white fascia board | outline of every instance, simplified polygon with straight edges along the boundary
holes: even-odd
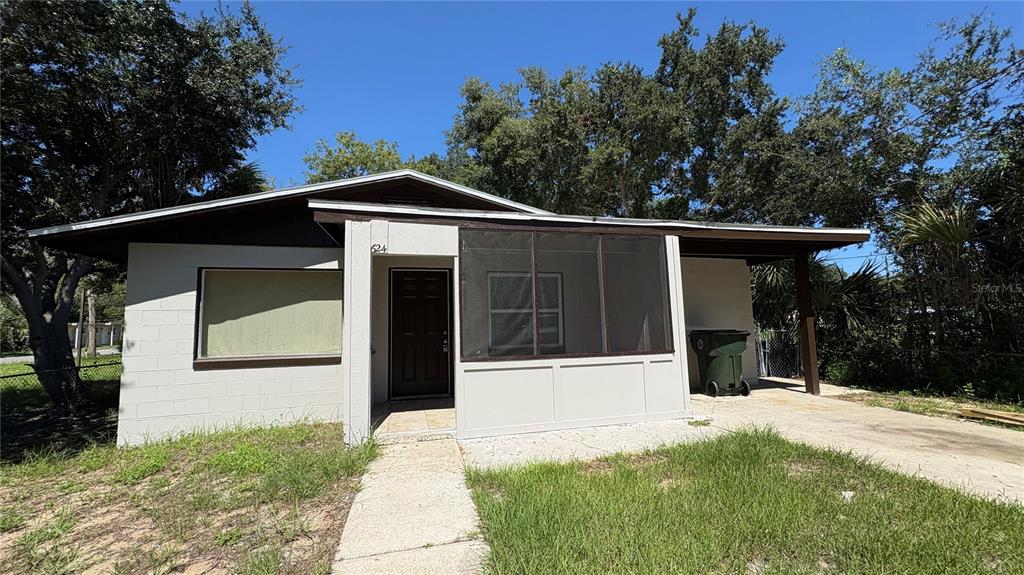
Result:
[[[594,224],[629,227],[650,227],[680,229],[710,229],[740,231],[758,231],[818,234],[847,234],[853,236],[869,234],[869,230],[854,228],[824,228],[762,225],[752,224],[733,224],[671,220],[656,220],[594,216],[582,216],[551,214],[531,214],[506,212],[418,207],[311,199],[307,202],[311,209],[373,214],[391,214],[438,217],[456,219],[484,219],[500,221],[540,222],[578,224]]]
[[[228,198],[207,201],[116,216],[30,230],[27,236],[37,237],[72,231],[81,231],[101,228],[113,225],[139,222],[195,212],[225,208],[329,190],[340,189],[362,184],[381,182],[405,178],[410,178],[450,190],[459,194],[469,196],[495,204],[535,214],[549,214],[546,211],[450,182],[412,170],[395,171],[321,183],[261,192]]]

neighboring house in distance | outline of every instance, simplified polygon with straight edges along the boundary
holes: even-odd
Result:
[[[96,322],[96,346],[106,346],[117,345],[121,342],[122,331],[119,325],[113,322]],[[77,321],[67,325],[69,339],[72,343],[74,349],[79,348],[79,336],[81,336],[81,345],[84,347],[88,342],[88,323],[83,324],[83,333],[79,334]]]
[[[307,419],[343,421],[349,441],[361,441],[370,435],[372,404],[406,398],[454,396],[457,437],[462,438],[683,417],[689,410],[689,380],[696,379],[696,364],[685,337],[688,330],[703,328],[753,329],[749,264],[795,257],[807,354],[815,353],[805,263],[809,253],[868,240],[866,230],[753,226],[557,215],[409,170],[405,170],[35,230],[30,235],[47,246],[127,263],[128,276],[118,441],[126,445],[198,428]],[[756,377],[751,345],[744,359],[747,378]],[[806,381],[814,392],[817,374],[810,369]]]

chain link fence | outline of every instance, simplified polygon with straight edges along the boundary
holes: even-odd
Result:
[[[84,398],[99,404],[117,404],[117,394],[119,390],[122,367],[119,357],[115,358],[98,357],[85,365],[54,370],[35,371],[32,365],[20,364],[7,368],[22,370],[21,372],[0,376],[0,394],[2,394],[2,412],[7,413],[26,407],[41,407],[48,403],[49,398],[40,380],[49,376],[67,382],[73,382],[76,373],[81,386],[81,392]]]
[[[0,364],[0,399],[0,435],[4,439],[0,444],[0,463],[17,463],[41,450],[57,452],[77,452],[93,444],[113,444],[116,440],[117,419],[122,367],[119,356],[102,356],[94,358],[83,358],[83,366],[37,372],[31,364]],[[50,397],[42,385],[41,378],[60,386],[79,385],[81,401],[71,409],[55,409]]]
[[[802,377],[803,369],[799,343],[799,335],[796,329],[765,329],[755,326],[754,340],[756,348],[755,354],[759,377],[773,377],[796,378]]]

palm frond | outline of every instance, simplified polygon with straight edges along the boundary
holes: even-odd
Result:
[[[903,227],[902,243],[907,246],[930,243],[940,243],[955,247],[960,247],[975,238],[977,214],[970,208],[960,203],[947,208],[942,208],[930,203],[922,203],[900,216]]]

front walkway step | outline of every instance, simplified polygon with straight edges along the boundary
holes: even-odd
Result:
[[[424,431],[392,432],[375,434],[374,438],[379,445],[388,445],[402,443],[444,440],[448,439],[455,440],[455,430],[426,430]]]
[[[478,517],[465,482],[461,452],[453,439],[383,445],[380,457],[371,463],[350,510],[332,570],[334,574],[402,573],[461,574],[478,572],[488,546],[480,539]]]

